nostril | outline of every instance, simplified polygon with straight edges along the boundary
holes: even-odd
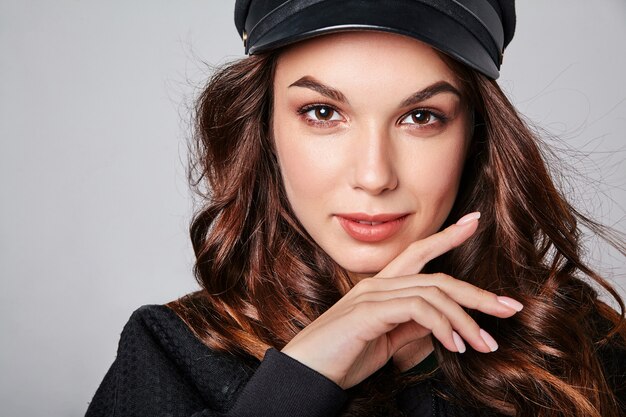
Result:
[[[362,167],[359,171],[355,173],[354,188],[358,188],[373,194],[379,194],[388,190],[396,189],[398,181],[392,166],[370,166],[368,167]]]

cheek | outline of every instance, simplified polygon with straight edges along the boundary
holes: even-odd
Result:
[[[301,200],[309,201],[319,197],[320,191],[324,189],[326,184],[330,182],[330,170],[325,168],[323,163],[324,159],[320,154],[304,151],[301,147],[285,145],[278,149],[279,164],[283,181],[289,200],[294,208],[298,206]]]
[[[456,195],[465,159],[465,144],[460,140],[453,139],[443,144],[434,144],[426,146],[413,153],[408,148],[403,154],[407,155],[403,159],[403,177],[405,186],[411,188],[414,194],[430,200],[446,200]]]
[[[321,143],[324,139],[317,142],[308,140],[299,136],[295,129],[287,123],[281,123],[279,118],[274,125],[274,140],[281,173],[286,193],[290,203],[297,214],[304,210],[312,209],[312,205],[320,205],[324,203],[324,193],[334,181],[337,175],[337,156]]]
[[[418,170],[419,174],[423,180],[419,182],[426,188],[422,194],[446,200],[456,196],[464,161],[462,152],[448,152],[440,155],[437,154],[433,155],[424,163],[422,168]]]

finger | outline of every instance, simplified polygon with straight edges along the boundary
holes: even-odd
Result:
[[[507,318],[522,310],[524,306],[520,302],[512,298],[506,296],[502,296],[449,276],[444,274],[435,274],[434,279],[430,278],[435,285],[445,292],[452,300],[465,307],[502,318]]]
[[[354,312],[359,318],[364,327],[360,333],[367,343],[394,329],[400,324],[413,321],[429,331],[450,351],[459,352],[454,340],[452,326],[447,317],[421,296],[391,299],[380,302],[366,302],[356,305]],[[392,346],[397,350],[402,346]]]
[[[455,224],[450,226],[445,229],[426,238],[414,242],[409,246],[376,275],[376,277],[388,277],[413,274],[419,273],[427,262],[458,246],[466,240],[476,231],[478,224],[479,212],[475,212],[467,215],[462,218]]]
[[[389,278],[368,278],[363,280],[356,285],[352,294],[353,302],[366,301],[379,301],[406,296],[419,295],[422,287],[437,287],[453,300],[462,306],[501,318],[508,318],[521,310],[524,306],[516,300],[505,296],[499,296],[492,292],[477,287],[467,282],[459,280],[442,273],[420,274],[408,276]]]
[[[392,351],[396,354],[401,349],[411,343],[421,340],[421,342],[432,348],[432,343],[422,340],[425,336],[429,335],[432,332],[412,320],[408,322],[399,325],[391,331],[387,333]]]
[[[396,299],[419,297],[424,299],[449,321],[453,329],[476,350],[485,353],[493,351],[490,339],[488,344],[484,337],[484,330],[482,333],[480,327],[468,313],[456,302],[442,290],[435,286],[428,286],[426,287],[415,287],[399,290],[385,292],[371,293],[363,295],[364,302],[374,301],[378,302]]]

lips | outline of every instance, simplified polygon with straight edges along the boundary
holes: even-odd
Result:
[[[351,237],[356,240],[369,243],[382,241],[388,239],[397,233],[402,227],[409,213],[386,213],[374,215],[370,215],[363,213],[342,213],[335,215],[345,232]]]

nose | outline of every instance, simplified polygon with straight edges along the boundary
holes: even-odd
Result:
[[[353,148],[353,154],[352,187],[356,189],[360,189],[372,195],[378,195],[396,188],[398,184],[398,178],[395,167],[394,161],[395,159],[393,145],[390,140],[390,136],[384,128],[370,126],[367,130],[358,135],[355,139],[355,145]]]

